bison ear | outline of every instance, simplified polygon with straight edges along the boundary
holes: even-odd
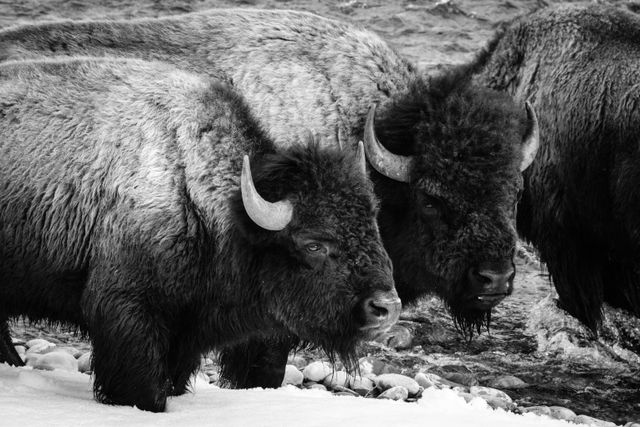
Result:
[[[539,147],[539,126],[536,114],[531,104],[527,101],[525,104],[528,118],[528,133],[524,140],[522,147],[522,155],[523,153],[522,161],[520,165],[520,170],[521,172],[528,168],[533,163]]]

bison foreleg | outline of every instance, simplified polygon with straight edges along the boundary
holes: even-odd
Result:
[[[84,302],[85,313],[93,347],[92,367],[95,375],[94,386],[94,393],[97,400],[103,403],[136,406],[141,409],[156,412],[165,410],[166,398],[171,388],[168,364],[168,334],[161,318],[150,313],[148,302],[145,304],[143,295],[138,302],[131,292],[118,293],[114,289],[122,289],[120,285],[109,284],[109,286],[95,287],[98,291],[88,293]],[[106,287],[110,292],[103,292]]]
[[[10,365],[17,366],[23,366],[24,362],[17,352],[11,338],[8,322],[5,318],[4,320],[0,320],[0,363],[6,362]]]
[[[225,348],[220,354],[221,376],[222,380],[228,385],[235,388],[251,388],[255,387],[276,388],[282,386],[288,354],[297,344],[297,340],[290,337],[278,337],[267,340],[252,339],[246,342]]]
[[[173,386],[171,391],[171,395],[176,396],[184,394],[187,391],[192,374],[200,367],[201,356],[198,350],[194,349],[188,343],[178,342],[171,345],[170,359],[170,369]]]

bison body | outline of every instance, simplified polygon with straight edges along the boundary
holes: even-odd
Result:
[[[350,361],[357,341],[387,329],[399,316],[399,301],[393,285],[391,263],[383,247],[376,224],[377,204],[360,149],[360,158],[308,144],[277,151],[252,118],[242,99],[227,86],[161,64],[132,60],[84,59],[11,62],[0,66],[0,320],[20,316],[74,325],[87,332],[93,345],[94,392],[100,401],[162,411],[168,395],[183,394],[204,352],[257,338],[278,337],[315,344]],[[225,369],[240,377],[245,365],[229,360]],[[4,348],[5,358],[11,362],[16,352]],[[2,335],[6,346],[8,334],[3,328]]]
[[[604,301],[640,316],[640,154],[638,142],[640,131],[640,46],[640,17],[624,10],[595,5],[587,7],[566,7],[543,10],[510,23],[490,44],[485,57],[486,64],[477,77],[479,83],[507,92],[520,100],[531,100],[538,112],[541,131],[541,148],[536,160],[526,174],[525,189],[518,211],[517,224],[522,234],[536,246],[548,268],[563,308],[595,331],[599,322]]]
[[[188,70],[228,80],[246,99],[250,109],[280,148],[295,144],[310,131],[323,137],[326,145],[344,145],[351,149],[365,136],[368,157],[375,170],[371,176],[381,203],[379,221],[383,241],[395,266],[394,277],[401,300],[407,304],[428,293],[438,294],[451,310],[456,323],[472,333],[488,320],[491,308],[512,292],[515,269],[512,258],[515,250],[514,208],[522,183],[521,170],[535,153],[535,120],[505,94],[472,85],[471,76],[479,64],[474,62],[433,77],[421,75],[374,33],[352,25],[302,12],[220,9],[186,15],[126,21],[61,22],[20,26],[0,31],[0,61],[42,56],[81,55],[131,57],[160,60]],[[248,360],[247,354],[262,354],[264,349],[241,348],[228,354],[228,360]],[[282,378],[279,371],[269,382],[247,383],[243,378],[232,382],[240,386],[278,386]],[[279,351],[279,361],[287,357]],[[279,339],[275,347],[285,346]]]

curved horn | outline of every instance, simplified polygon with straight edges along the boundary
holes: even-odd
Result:
[[[293,209],[292,203],[286,200],[272,203],[265,200],[259,195],[254,185],[250,167],[249,158],[245,155],[243,159],[243,167],[241,177],[241,193],[244,207],[249,217],[259,226],[267,230],[274,231],[278,231],[284,229],[292,219]]]
[[[410,156],[396,155],[387,150],[378,140],[375,134],[374,121],[376,106],[375,104],[371,106],[367,116],[364,133],[364,140],[367,158],[371,164],[378,172],[391,179],[402,182],[410,182],[410,173],[414,159]]]
[[[529,132],[523,143],[522,148],[523,158],[520,167],[520,171],[523,171],[529,167],[534,160],[540,144],[539,137],[539,126],[536,114],[531,104],[527,101],[525,104],[529,123]]]
[[[364,146],[362,141],[359,141],[358,144],[356,155],[356,161],[357,167],[361,170],[362,174],[366,176],[367,172],[366,161],[364,150]]]

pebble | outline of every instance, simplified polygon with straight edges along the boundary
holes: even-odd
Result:
[[[338,385],[337,385],[333,387],[334,394],[344,395],[348,395],[358,397],[360,397],[360,394],[346,387]]]
[[[27,346],[26,354],[44,354],[53,351],[56,347],[56,345],[47,341],[43,340],[41,340],[46,342],[38,342],[31,346]]]
[[[474,374],[469,373],[455,372],[446,372],[442,374],[444,378],[456,383],[466,386],[470,387],[471,386],[477,386],[479,383],[477,379]]]
[[[513,411],[517,408],[516,404],[510,401],[507,401],[503,399],[495,398],[487,398],[485,399],[489,405],[492,409],[498,409],[498,408],[502,409],[506,411]]]
[[[500,390],[494,388],[479,386],[471,386],[468,392],[473,395],[478,396],[486,400],[493,399],[497,399],[502,400],[506,402],[512,402],[511,397],[504,392]]]
[[[629,422],[625,424],[624,427],[640,427],[640,423],[636,422]]]
[[[78,371],[78,362],[71,354],[64,352],[52,352],[40,355],[33,365],[34,369],[49,370],[58,369],[73,372]]]
[[[420,390],[420,385],[413,379],[407,376],[399,374],[390,373],[388,374],[383,374],[378,376],[376,380],[376,384],[377,388],[383,391],[399,386],[401,386],[406,389],[409,395],[416,395]]]
[[[349,388],[353,390],[362,396],[366,396],[368,394],[373,390],[375,386],[374,382],[370,379],[365,377],[351,377],[349,384]]]
[[[555,419],[570,421],[572,421],[576,416],[575,412],[567,408],[559,406],[551,406],[549,408],[550,412],[550,416]]]
[[[506,376],[501,376],[496,378],[489,382],[489,386],[494,388],[503,389],[518,389],[528,387],[528,384],[519,378],[514,376],[508,375],[504,375]]]
[[[37,345],[43,344],[52,345],[53,343],[44,339],[38,338],[34,339],[32,339],[26,342],[25,344],[28,349]]]
[[[20,354],[23,358],[26,353],[26,347],[23,345],[17,345],[14,347],[19,356]]]
[[[579,415],[574,418],[571,422],[578,424],[589,424],[593,426],[600,427],[616,427],[615,423],[602,420],[598,419],[585,415]]]
[[[77,359],[83,354],[79,350],[74,347],[66,346],[64,347],[57,347],[53,350],[56,351],[62,351],[66,352],[70,354],[75,358]]]
[[[308,389],[315,389],[320,390],[327,391],[327,389],[324,385],[316,383],[308,383],[304,384],[304,387]]]
[[[551,412],[549,407],[547,406],[534,406],[530,407],[525,407],[520,410],[524,413],[532,413],[537,415],[541,415],[550,416]]]
[[[91,371],[91,352],[87,352],[83,354],[77,359],[78,367],[78,371],[82,373],[85,373]]]
[[[303,373],[304,379],[308,381],[318,382],[322,382],[325,378],[333,372],[333,369],[330,363],[320,361],[316,361],[311,363],[304,368]]]
[[[404,400],[408,398],[409,394],[408,390],[402,386],[394,386],[394,387],[387,389],[377,397],[379,399],[400,400]]]
[[[405,327],[401,325],[397,324],[392,326],[389,330],[376,339],[375,341],[397,350],[406,349],[410,348],[412,344],[413,337],[411,332]]]
[[[337,386],[346,387],[350,382],[351,376],[344,371],[337,371],[331,373],[325,377],[323,383],[328,389],[332,389]]]
[[[414,378],[418,384],[424,388],[435,387],[439,389],[446,388],[462,389],[466,389],[466,387],[462,385],[448,380],[443,378],[438,375],[432,373],[426,372],[428,373],[418,373]]]
[[[303,374],[299,371],[297,367],[293,365],[286,365],[285,369],[285,373],[282,384],[283,386],[289,384],[296,386],[301,385],[303,381]]]

